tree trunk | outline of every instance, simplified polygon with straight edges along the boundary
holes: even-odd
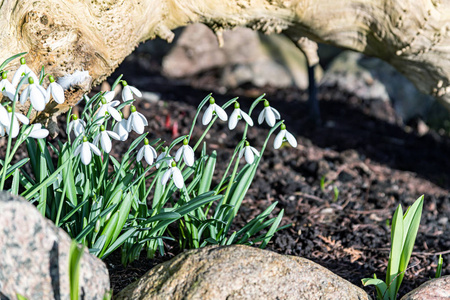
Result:
[[[28,52],[26,57],[29,66],[37,72],[44,64],[47,73],[53,74],[56,78],[80,70],[88,71],[93,80],[86,85],[67,91],[67,104],[54,106],[43,112],[40,119],[65,111],[79,100],[82,92],[105,79],[139,43],[158,36],[171,42],[173,36],[172,29],[191,23],[201,22],[209,26],[217,35],[219,42],[223,42],[222,32],[237,26],[244,26],[269,34],[283,32],[295,40],[306,37],[312,40],[350,49],[381,58],[395,67],[414,83],[420,91],[435,96],[450,109],[450,0],[442,0],[255,0],[89,0],[70,1],[50,0],[42,1],[20,0],[0,0],[0,61],[19,52]],[[17,59],[8,69],[16,70],[19,63]]]

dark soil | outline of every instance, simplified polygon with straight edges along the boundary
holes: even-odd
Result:
[[[250,218],[259,214],[273,202],[278,201],[277,211],[286,209],[282,225],[292,223],[292,227],[277,233],[267,249],[283,254],[302,256],[322,265],[358,286],[362,287],[361,278],[371,277],[375,272],[379,278],[384,278],[390,248],[390,229],[386,224],[400,203],[406,210],[420,195],[425,195],[424,209],[421,224],[409,268],[400,291],[401,296],[434,276],[439,253],[443,254],[444,261],[443,274],[450,275],[450,224],[450,138],[432,131],[420,136],[415,124],[403,125],[389,104],[375,101],[366,102],[336,89],[328,90],[319,89],[320,106],[323,120],[321,125],[314,127],[308,118],[307,93],[293,88],[278,90],[269,87],[261,89],[250,86],[236,89],[220,95],[215,71],[182,81],[165,79],[159,72],[159,63],[147,59],[144,67],[132,55],[111,78],[123,73],[127,81],[141,89],[159,94],[161,100],[153,102],[139,101],[140,110],[149,120],[150,136],[170,140],[174,137],[172,127],[177,122],[179,135],[187,134],[198,103],[210,92],[214,92],[217,103],[221,104],[236,96],[240,97],[241,106],[246,110],[257,96],[267,92],[266,97],[286,121],[287,129],[295,135],[300,143],[297,149],[283,147],[277,151],[268,146],[254,181],[241,207],[235,228],[241,228]],[[144,252],[141,259],[125,268],[120,265],[120,254],[115,254],[106,259],[110,273],[112,287],[116,293],[157,264],[173,257],[179,249],[168,247],[168,255],[152,260],[146,259]],[[219,150],[219,163],[225,164],[229,154],[241,137],[242,127],[230,132],[224,122],[217,122],[207,138],[209,150]],[[248,134],[250,143],[257,148],[261,147],[268,132],[267,125],[251,127]],[[204,127],[199,124],[193,134],[198,137]],[[368,286],[366,291],[374,297],[374,288]],[[326,183],[321,186],[322,177]]]

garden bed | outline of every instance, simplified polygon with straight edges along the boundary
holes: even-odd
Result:
[[[252,217],[260,213],[272,203],[278,201],[276,212],[285,209],[282,225],[293,223],[292,227],[277,233],[267,248],[279,253],[302,256],[322,265],[360,287],[362,278],[370,277],[375,273],[383,279],[389,253],[390,231],[386,223],[399,203],[405,208],[421,195],[425,195],[423,216],[410,265],[400,291],[401,296],[434,276],[439,252],[444,254],[443,275],[450,275],[450,236],[449,232],[450,200],[450,138],[432,131],[419,136],[417,124],[403,125],[389,104],[377,101],[364,102],[351,95],[345,94],[336,89],[318,90],[323,123],[315,128],[308,119],[307,93],[293,88],[281,90],[269,88],[259,89],[252,86],[230,90],[225,94],[218,94],[217,79],[214,72],[184,81],[169,80],[160,75],[157,63],[153,72],[141,72],[138,65],[131,60],[123,64],[112,78],[122,73],[128,82],[142,90],[159,94],[160,101],[137,101],[138,110],[149,119],[149,138],[173,139],[173,123],[177,122],[179,135],[187,134],[197,105],[211,91],[219,105],[236,96],[240,97],[241,108],[247,111],[252,100],[265,92],[272,105],[279,110],[289,130],[297,137],[299,145],[296,150],[287,146],[275,151],[271,146],[267,148],[254,181],[236,219],[235,229],[241,228]],[[166,256],[148,260],[142,252],[141,259],[124,268],[120,263],[120,253],[115,253],[105,260],[110,272],[112,287],[116,293],[158,263],[168,260],[180,252],[178,246],[168,243]],[[223,169],[240,137],[241,126],[230,133],[226,123],[218,121],[207,136],[208,150],[218,150],[218,172]],[[268,130],[268,126],[253,126],[248,133],[248,139],[255,148],[261,147]],[[124,143],[115,143],[114,153],[120,153],[128,146]],[[199,123],[194,132],[194,140],[201,135],[202,127]],[[369,287],[365,290],[374,296],[374,288]]]

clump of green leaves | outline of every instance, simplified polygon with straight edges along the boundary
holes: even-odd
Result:
[[[372,278],[361,279],[364,286],[375,285],[377,292],[377,299],[382,300],[393,300],[397,299],[397,295],[409,262],[419,227],[422,212],[424,196],[422,196],[416,200],[412,206],[408,208],[404,215],[400,204],[397,208],[392,219],[391,234],[391,247],[386,275],[386,280],[377,279],[376,275]]]

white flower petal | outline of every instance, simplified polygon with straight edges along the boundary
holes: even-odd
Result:
[[[258,123],[261,124],[263,123],[265,116],[265,112],[266,108],[264,108],[259,115],[258,119]]]
[[[177,151],[175,155],[175,160],[176,162],[180,161],[181,158],[184,150],[184,149],[183,145],[182,147],[180,147]]]
[[[49,135],[49,131],[46,129],[36,129],[35,131],[34,127],[32,131],[28,136],[36,139],[45,138]]]
[[[36,87],[38,86],[34,84],[30,86],[30,101],[36,111],[43,111],[45,108],[45,95]]]
[[[205,112],[204,113],[202,119],[202,124],[205,125],[209,124],[212,119],[212,114],[214,110],[214,109],[213,105],[209,105]]]
[[[27,86],[22,92],[20,96],[20,103],[23,105],[26,101],[29,96],[30,86]]]
[[[145,147],[144,149],[145,145],[143,148],[142,146],[140,150],[139,150],[136,158],[138,162],[141,161],[144,155]]]
[[[0,104],[0,124],[2,124],[4,126],[9,126],[8,122],[9,118],[7,110]]]
[[[109,91],[107,92],[102,96],[108,101],[106,102],[111,102],[114,98],[115,96],[115,92],[113,91]]]
[[[228,126],[230,130],[233,130],[236,126],[238,122],[238,116],[240,115],[239,111],[241,110],[236,108],[230,116]]]
[[[166,170],[161,179],[161,183],[162,185],[166,185],[167,182],[172,174],[172,168],[168,168],[170,169]]]
[[[255,155],[259,157],[260,156],[260,152],[255,148],[251,146],[249,146],[251,150],[254,154]]]
[[[245,147],[241,149],[239,153],[239,158],[242,158],[243,155],[245,150]]]
[[[114,107],[108,106],[107,109],[111,116],[118,122],[119,122],[123,119],[122,118],[120,114]]]
[[[180,189],[184,186],[184,180],[181,171],[176,167],[175,167],[171,169],[173,169],[173,180],[175,184],[176,187]]]
[[[248,114],[241,110],[241,115],[246,122],[251,126],[253,126],[253,120],[251,118]]]
[[[280,119],[281,117],[279,111],[272,107],[270,107],[270,109],[274,114],[276,119]]]
[[[248,147],[245,147],[244,155],[245,159],[248,164],[252,164],[254,161],[254,154],[250,148],[250,146],[246,146]]]
[[[190,146],[186,145],[184,146],[183,159],[187,166],[193,166],[193,165],[195,161],[195,157],[193,149]]]
[[[142,97],[142,93],[136,88],[133,86],[129,86],[130,89],[132,93],[134,93],[136,96],[141,97]]]
[[[67,129],[67,134],[69,135],[72,130],[73,130],[74,126],[74,121],[72,121],[74,120],[70,121]]]
[[[216,105],[215,109],[216,113],[220,120],[221,119],[223,121],[227,121],[228,119],[228,117],[226,113],[220,106]]]
[[[116,133],[112,131],[106,131],[107,134],[112,138],[116,140],[120,140],[120,136]]]
[[[52,94],[53,97],[58,104],[60,104],[64,103],[65,99],[64,91],[62,87],[58,84],[55,82],[54,82],[49,85],[53,85],[51,90]]]
[[[286,130],[281,130],[277,135],[274,140],[274,149],[279,149],[281,146],[283,142],[283,140],[285,136]]]
[[[83,144],[79,144],[81,145],[77,146],[76,150],[74,152],[74,156],[76,156],[80,154]]]
[[[29,119],[24,115],[18,112],[15,112],[14,116],[18,119],[21,123],[26,124],[28,125],[29,123]]]
[[[92,157],[92,152],[91,154],[90,146],[88,142],[83,142],[82,144],[80,156],[81,157],[81,161],[84,165],[88,165],[91,161]]]
[[[139,134],[143,134],[145,127],[143,120],[136,113],[138,112],[133,112],[135,113],[132,113],[129,119],[129,122],[131,119],[131,127],[135,132]]]
[[[93,143],[94,145],[98,145],[99,141],[100,141],[101,133],[97,134],[94,138]]]
[[[297,141],[296,139],[290,132],[286,131],[286,138],[293,148],[296,148],[297,146]]]
[[[93,152],[95,154],[98,156],[101,156],[101,152],[96,146],[91,143],[87,142],[90,148]]]
[[[128,136],[129,134],[127,130],[127,125],[128,121],[125,119],[121,119],[123,120],[115,124],[113,131],[120,137],[120,141],[124,141],[128,139]]]
[[[148,126],[148,121],[145,116],[141,113],[137,112],[137,116],[142,120],[145,126]]]
[[[100,142],[103,150],[107,153],[111,152],[112,146],[111,140],[106,132],[102,132],[100,135]]]
[[[150,146],[148,145],[146,145],[142,148],[144,148],[144,153],[145,161],[148,163],[146,164],[152,165],[155,158],[153,155],[153,153]]]
[[[273,127],[275,125],[276,119],[274,114],[272,110],[268,109],[266,109],[265,117],[267,124],[271,127]]]
[[[129,100],[133,100],[133,97],[132,92],[130,88],[130,86],[126,85],[128,86],[123,87],[122,94],[122,99],[124,102]]]

